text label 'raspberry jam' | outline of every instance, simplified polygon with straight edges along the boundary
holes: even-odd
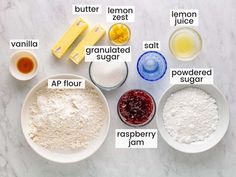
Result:
[[[158,146],[158,134],[157,129],[116,129],[115,132],[115,136],[116,138],[115,143],[115,147],[118,148],[157,148]]]
[[[118,115],[119,115],[121,120],[128,125],[133,126],[142,126],[147,124],[151,121],[155,114],[155,102],[151,95],[145,91],[143,90],[130,90],[123,94],[120,99],[117,106],[118,111]]]

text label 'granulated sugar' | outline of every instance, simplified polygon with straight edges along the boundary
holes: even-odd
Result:
[[[110,62],[110,61],[117,62],[125,62],[123,61],[130,62],[131,60],[131,46],[96,46],[90,47],[90,46],[85,48],[85,62],[105,62],[103,61]]]
[[[213,78],[213,68],[171,68],[170,71],[170,84],[213,84],[214,79]]]
[[[157,148],[158,142],[158,136],[157,129],[116,129],[115,134],[116,132],[115,138],[116,136],[116,148]]]
[[[85,80],[81,79],[48,79],[48,88],[53,89],[84,89],[85,87]]]

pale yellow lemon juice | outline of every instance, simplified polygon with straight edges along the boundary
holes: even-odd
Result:
[[[169,43],[169,47],[173,55],[178,59],[184,61],[188,61],[193,59],[197,56],[200,51],[202,47],[202,41],[200,36],[198,32],[191,28],[181,28],[175,31],[174,31],[170,38]]]

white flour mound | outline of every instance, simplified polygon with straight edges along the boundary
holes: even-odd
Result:
[[[86,147],[92,139],[93,140],[97,136],[100,130],[104,123],[105,115],[105,111],[104,104],[97,92],[94,88],[87,86],[86,85],[86,89],[48,89],[46,86],[37,91],[35,98],[31,107],[31,117],[29,125],[30,126],[29,135],[34,142],[50,150],[69,151],[73,150],[77,150],[80,148]]]
[[[196,142],[203,141],[211,135],[216,129],[219,121],[218,112],[218,108],[215,99],[201,89],[189,87],[181,90],[174,93],[168,98],[163,110],[163,115],[164,125],[170,135],[178,142],[188,144]]]

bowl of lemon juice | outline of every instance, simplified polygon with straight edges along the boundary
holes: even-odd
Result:
[[[202,46],[202,40],[200,34],[195,30],[191,28],[185,27],[181,28],[180,28],[174,31],[170,37],[169,42],[169,47],[171,52],[178,60],[185,61],[189,61],[195,59],[201,50]]]

